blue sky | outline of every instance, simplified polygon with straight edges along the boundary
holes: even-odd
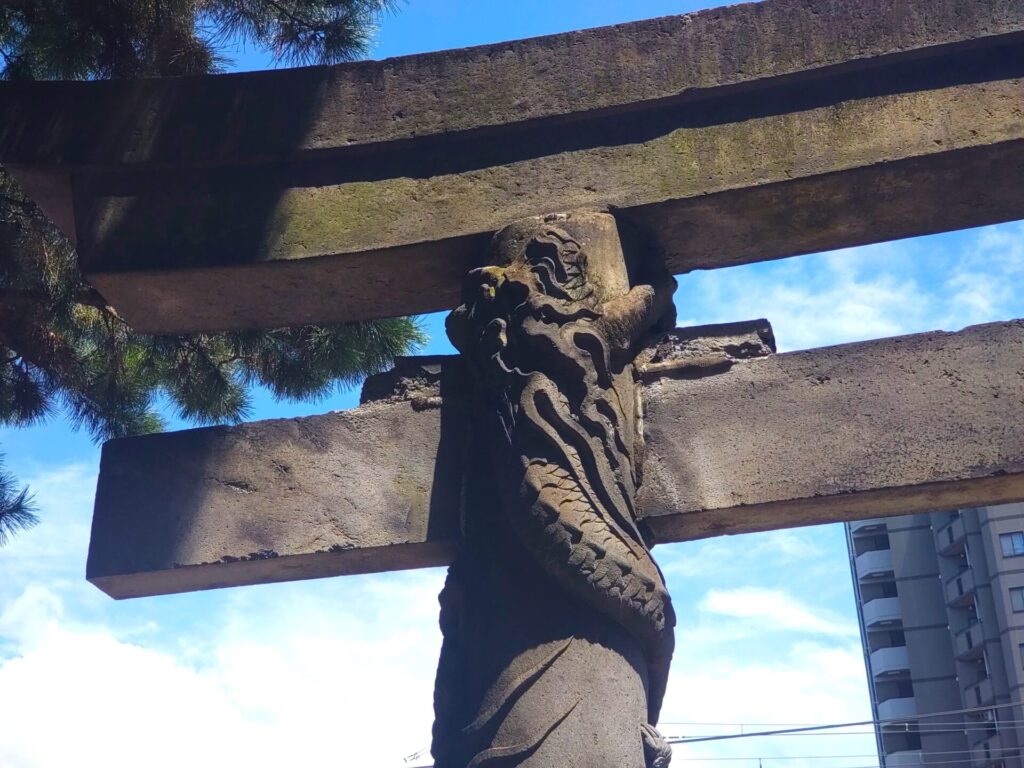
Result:
[[[0,768],[246,764],[253,766],[317,764],[393,768],[429,743],[433,673],[440,641],[435,614],[443,570],[354,577],[114,602],[83,580],[98,451],[88,438],[56,420],[31,430],[4,430],[0,438],[10,469],[34,487],[45,522],[0,552]],[[869,719],[870,713],[842,528],[825,526],[658,547],[657,551],[679,608],[678,649],[662,722],[668,735],[720,734],[765,723],[818,723]],[[677,300],[681,325],[769,317],[784,351],[1024,316],[1024,224],[1015,223],[681,277]],[[482,43],[695,10],[709,4],[648,0],[629,4],[604,0],[548,2],[484,3],[467,0],[410,0],[402,12],[383,21],[374,58]],[[771,768],[848,768],[876,766],[873,736],[863,729],[852,735],[740,740],[677,748],[674,766],[758,766],[758,756]],[[263,392],[255,397],[254,419],[306,414],[354,406],[358,393],[348,390],[317,404],[278,404]],[[431,352],[450,352],[439,315],[426,317]],[[265,66],[265,57],[245,51],[237,53],[239,69]]]

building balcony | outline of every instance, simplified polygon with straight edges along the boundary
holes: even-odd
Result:
[[[969,745],[973,748],[994,737],[998,734],[998,724],[996,718],[995,710],[986,710],[980,714],[983,716],[980,722],[965,721],[965,731]]]
[[[855,558],[855,564],[858,580],[864,580],[886,575],[891,575],[893,570],[892,565],[891,550],[885,549],[864,552]]]
[[[862,605],[862,613],[865,627],[869,630],[874,629],[889,629],[895,624],[902,624],[902,611],[898,596],[872,599]]]
[[[966,541],[965,527],[963,518],[959,515],[935,532],[938,553],[944,556],[955,557],[961,555],[965,551]]]
[[[896,646],[892,647],[882,648],[872,651],[869,658],[872,673],[875,678],[888,677],[909,672],[909,659],[906,646]]]
[[[853,535],[873,533],[878,533],[886,529],[886,518],[869,518],[867,519],[853,521],[849,523],[850,530]]]
[[[910,768],[924,765],[923,758],[923,752],[919,750],[886,753],[885,762],[886,768]]]
[[[994,694],[991,678],[985,678],[966,688],[964,692],[964,705],[968,708],[974,708],[986,706],[994,702]],[[981,717],[983,713],[973,713],[969,716],[976,717]]]
[[[1008,748],[1001,734],[997,732],[989,732],[986,738],[972,744],[970,752],[971,764],[974,768],[984,768],[988,766],[1003,765],[1006,759],[1016,754],[1017,750]]]
[[[905,698],[894,698],[883,701],[877,705],[878,716],[881,721],[895,721],[912,720],[916,718],[917,714],[916,701],[912,696]]]
[[[984,637],[982,631],[981,624],[976,622],[965,629],[957,633],[954,639],[954,648],[957,658],[964,660],[977,659],[982,657],[984,653]]]
[[[976,587],[975,578],[972,570],[967,568],[946,582],[945,589],[947,604],[952,607],[964,607],[973,601]]]

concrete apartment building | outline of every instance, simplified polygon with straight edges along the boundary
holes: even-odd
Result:
[[[889,768],[924,765],[1024,768],[1024,712],[1020,706],[1003,706],[1024,697],[1024,503],[863,521],[846,524],[859,618],[875,719],[889,723],[876,728],[881,767]],[[927,715],[946,712],[957,713],[933,717]]]

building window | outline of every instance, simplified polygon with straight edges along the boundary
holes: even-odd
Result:
[[[1006,557],[1020,556],[1024,554],[1024,532],[1013,532],[1000,535],[1000,542],[1002,550],[1002,554]]]
[[[1022,667],[1024,667],[1024,643],[1021,643],[1019,647],[1021,654],[1022,663]]]
[[[1009,590],[1012,609],[1015,612],[1024,612],[1024,587],[1014,587]]]

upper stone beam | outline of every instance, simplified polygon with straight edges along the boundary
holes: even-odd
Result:
[[[676,273],[1024,217],[1024,83],[1024,0],[768,0],[762,3],[493,46],[334,67],[140,82],[3,84],[0,88],[0,158],[77,244],[85,273],[126,318],[142,332],[194,331],[350,320],[444,309],[457,303],[458,285],[490,233],[514,219],[557,209],[613,207],[649,230]]]
[[[661,542],[1024,499],[1024,320],[973,327],[958,333],[931,333],[771,356],[771,333],[765,322],[677,331],[639,359],[643,384],[645,460],[637,507]],[[409,358],[396,372],[368,381],[361,408],[317,417],[259,422],[111,441],[104,446],[88,565],[88,579],[114,597],[129,597],[208,588],[447,564],[454,551],[468,419],[457,358]]]
[[[313,153],[316,158],[355,147],[488,128],[504,129],[532,120],[580,120],[608,110],[620,113],[667,100],[677,103],[724,91],[757,90],[766,83],[803,82],[876,68],[887,63],[1014,41],[1024,32],[1021,0],[770,0],[638,22],[489,45],[366,62],[214,76],[90,82],[3,83],[0,104],[0,145],[5,163],[73,168],[131,165],[214,166],[276,161]]]

